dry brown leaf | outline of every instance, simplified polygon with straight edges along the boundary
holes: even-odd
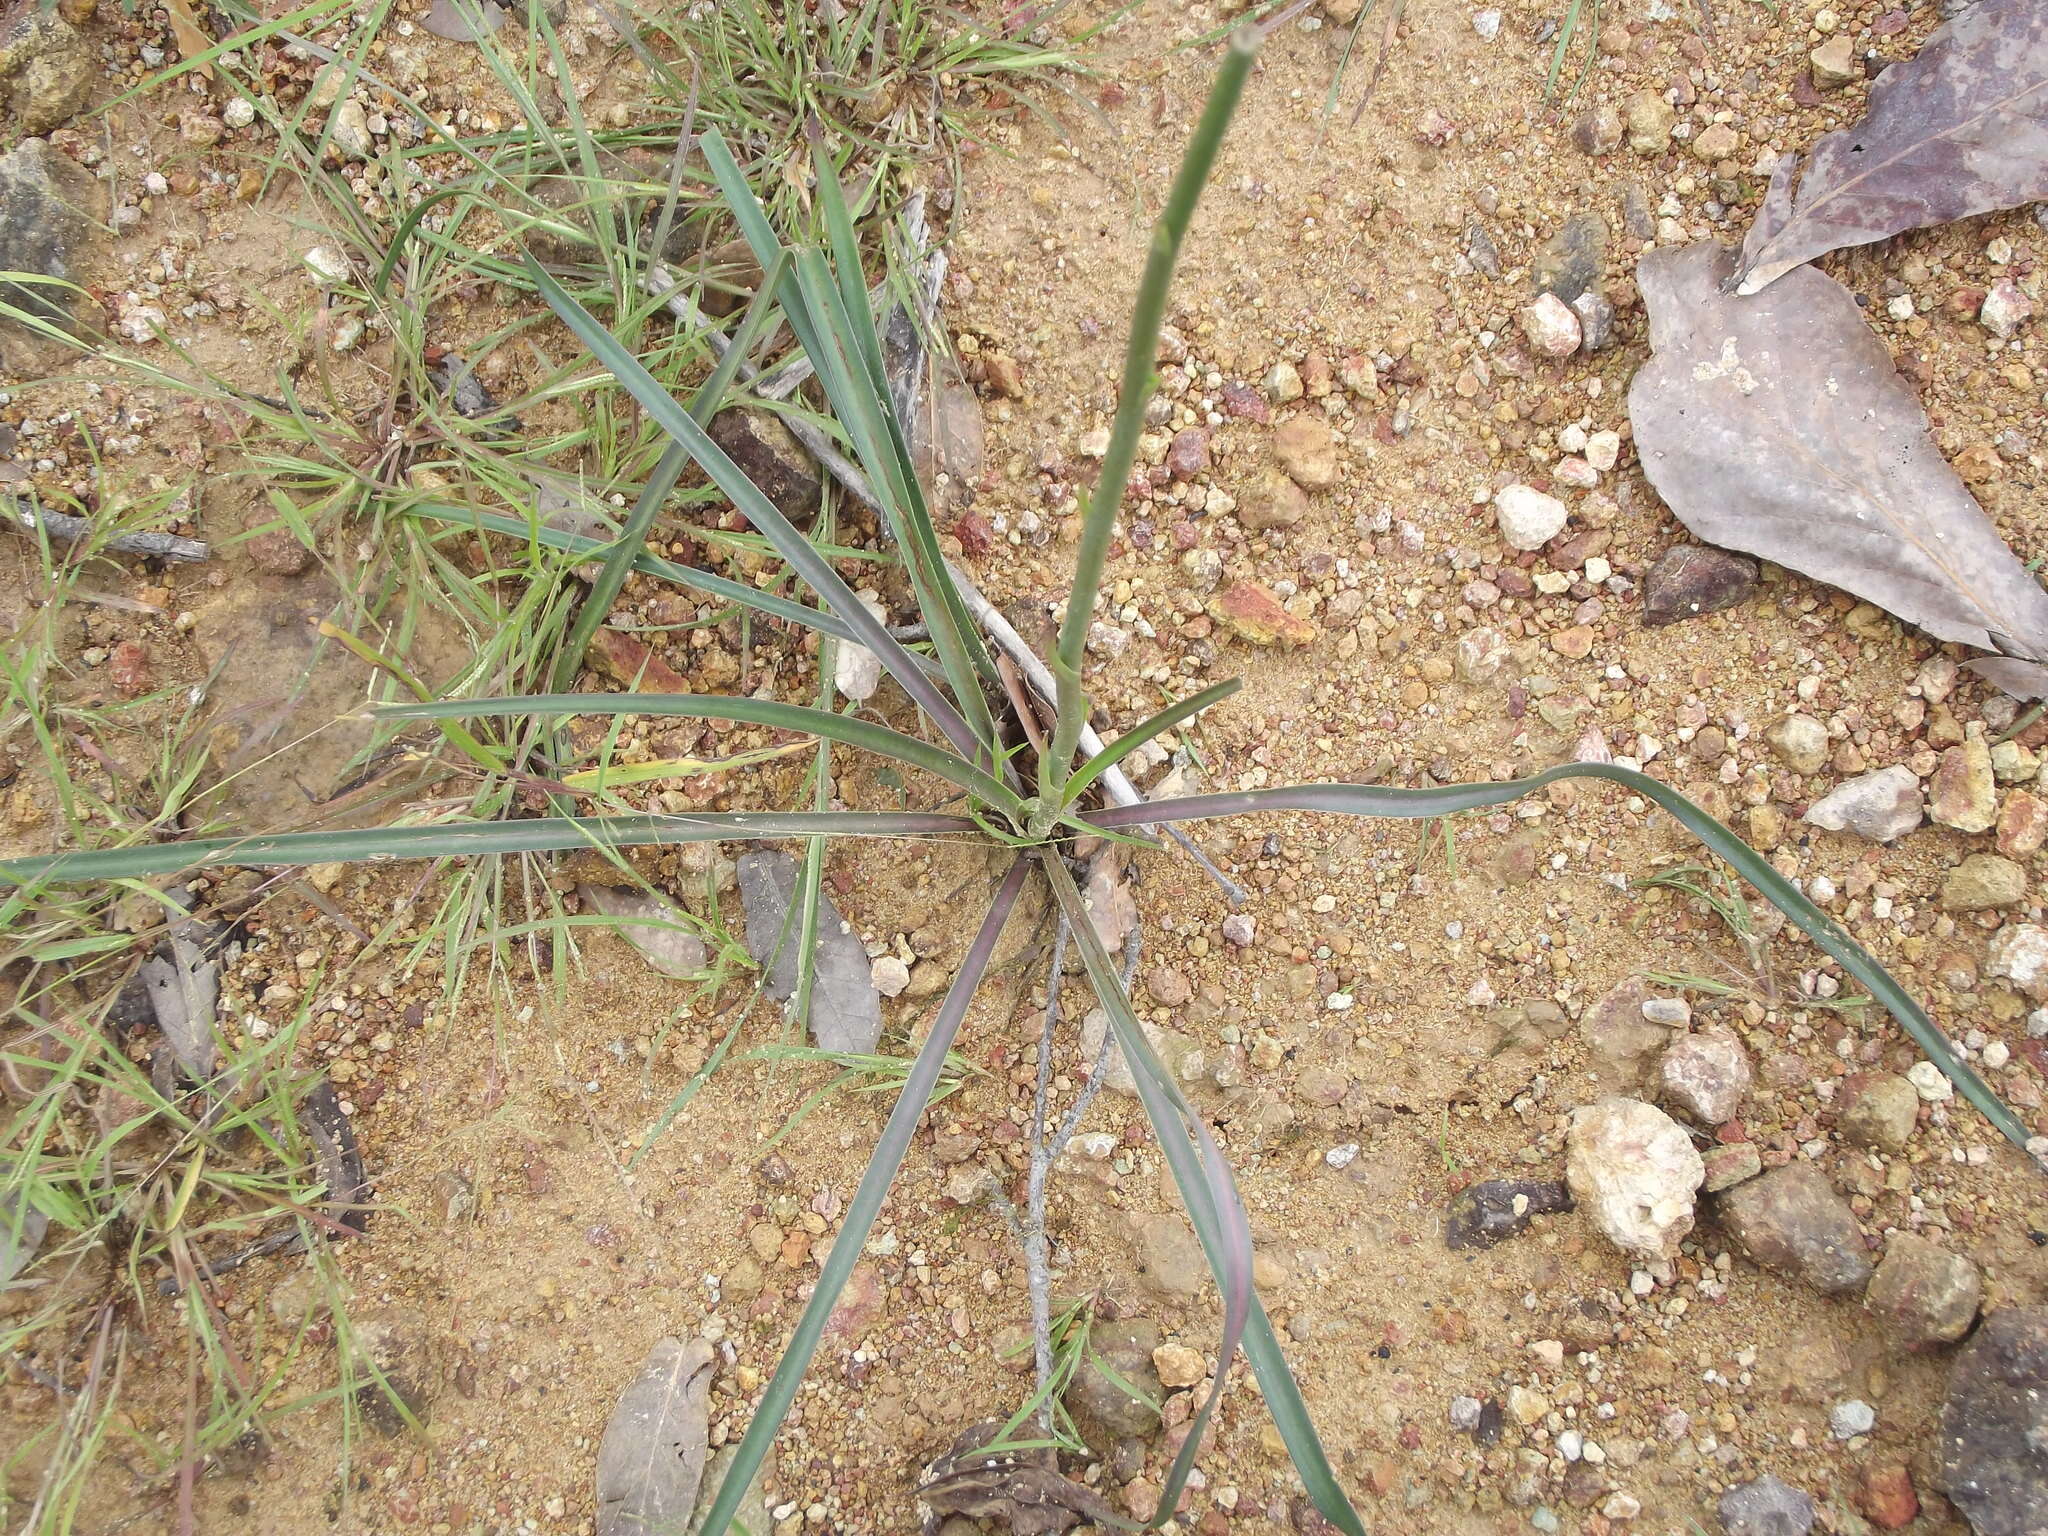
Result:
[[[700,1338],[685,1342],[671,1337],[658,1341],[614,1408],[600,1445],[596,1470],[597,1536],[669,1536],[684,1529],[692,1513],[707,1457],[709,1393],[715,1357],[711,1345]]]
[[[1781,159],[1742,249],[1738,291],[1753,295],[1794,268],[1836,249],[1878,241],[1900,233],[2048,198],[2048,7],[2039,0],[1983,0],[1933,32],[1915,59],[1893,65],[1876,80],[1863,120],[1820,139],[1806,155]]]
[[[690,928],[686,916],[672,904],[651,892],[586,882],[577,888],[585,906],[619,921],[617,930],[620,936],[640,952],[655,970],[673,977],[695,979],[704,973],[707,962],[707,946]]]
[[[181,58],[188,61],[208,53],[215,45],[215,41],[199,23],[188,0],[165,0],[173,35]],[[209,82],[214,78],[214,66],[209,62],[197,65],[194,71]]]
[[[1865,599],[1943,639],[2029,660],[2048,656],[2048,595],[2007,545],[1933,442],[1923,409],[1848,291],[1813,267],[1796,270],[1753,298],[1726,293],[1733,253],[1706,242],[1647,255],[1636,272],[1649,314],[1653,359],[1636,374],[1628,398],[1636,445],[1647,478],[1686,526],[1708,542],[1771,559]]]

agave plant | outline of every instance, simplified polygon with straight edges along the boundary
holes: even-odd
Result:
[[[892,536],[930,638],[930,655],[910,650],[862,603],[825,557],[709,437],[703,424],[732,377],[722,372],[687,407],[671,398],[625,347],[538,265],[527,272],[555,313],[673,441],[617,539],[608,544],[485,515],[477,525],[558,545],[604,564],[558,677],[574,677],[576,655],[631,569],[870,650],[916,709],[921,735],[827,710],[751,698],[579,693],[414,702],[384,709],[390,719],[437,721],[460,751],[477,746],[458,722],[482,717],[671,716],[761,723],[863,751],[950,786],[952,810],[898,814],[824,811],[578,816],[205,839],[0,864],[14,883],[131,879],[213,865],[301,865],[340,860],[443,858],[628,845],[850,836],[984,839],[1006,851],[1010,862],[881,1133],[816,1285],[703,1526],[706,1536],[724,1532],[786,1413],[935,1089],[1004,926],[1029,881],[1042,881],[1079,949],[1216,1278],[1224,1303],[1218,1369],[1163,1486],[1160,1519],[1174,1511],[1240,1347],[1309,1495],[1326,1518],[1353,1536],[1364,1530],[1337,1481],[1251,1281],[1252,1248],[1246,1212],[1219,1146],[1149,1045],[1069,865],[1076,838],[1121,839],[1159,848],[1150,831],[1192,821],[1284,810],[1416,819],[1511,803],[1569,777],[1608,780],[1668,811],[1845,968],[2005,1135],[2024,1146],[2028,1134],[1907,993],[1841,929],[1730,830],[1655,778],[1610,764],[1569,763],[1520,780],[1409,790],[1334,782],[1108,806],[1094,803],[1101,781],[1127,753],[1230,695],[1233,682],[1188,697],[1086,757],[1083,645],[1148,400],[1171,271],[1251,66],[1257,36],[1244,31],[1232,40],[1153,236],[1129,328],[1119,406],[1094,492],[1084,504],[1074,575],[1049,672],[1050,731],[1022,719],[941,545],[890,390],[853,221],[826,148],[814,150],[829,247],[788,250],[720,137],[706,133],[701,151],[766,277],[743,330],[778,312],[815,368],[819,388]],[[646,556],[641,544],[669,490],[694,462],[812,591],[816,607]]]

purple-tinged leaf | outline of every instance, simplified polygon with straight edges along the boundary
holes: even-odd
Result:
[[[1737,279],[1742,295],[1756,294],[1795,268],[1827,252],[2048,197],[2048,7],[2039,0],[1982,0],[1933,32],[1915,59],[1890,66],[1875,82],[1864,119],[1820,139],[1807,154],[1781,159],[1743,248]]]
[[[1947,641],[2024,659],[2048,657],[2048,593],[2012,552],[1933,441],[1923,409],[1848,291],[1815,268],[1801,269],[1747,300],[1723,292],[1731,254],[1708,242],[1647,255],[1637,267],[1655,356],[1632,381],[1628,404],[1638,452],[1647,478],[1687,527],[1709,543],[1768,558],[1850,592]]]

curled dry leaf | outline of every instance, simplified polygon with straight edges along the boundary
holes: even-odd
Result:
[[[366,1231],[369,1213],[369,1184],[352,1125],[332,1084],[321,1081],[302,1100],[300,1120],[312,1145],[325,1190],[327,1214],[337,1223],[359,1233]],[[345,1235],[328,1228],[328,1237]]]
[[[1636,273],[1649,313],[1653,360],[1636,373],[1628,406],[1643,470],[1661,496],[1690,530],[1711,543],[1766,557],[1877,605],[1940,638],[2027,660],[2048,656],[2048,594],[2014,554],[1934,444],[1921,406],[1846,289],[1812,267],[1793,272],[1755,298],[1736,298],[1724,291],[1733,255],[1712,242],[1646,255]]]
[[[1001,1420],[985,1420],[961,1433],[948,1453],[926,1467],[917,1490],[921,1524],[926,1536],[934,1536],[949,1516],[1004,1523],[1013,1536],[1056,1536],[1084,1523],[1114,1528],[1121,1523],[1114,1509],[1098,1494],[1059,1473],[1048,1450],[987,1452],[1003,1427]]]
[[[668,976],[688,979],[703,975],[709,954],[703,941],[691,930],[687,918],[678,908],[655,894],[630,888],[585,884],[578,886],[578,894],[588,908],[618,920],[618,934],[640,952],[654,969]]]
[[[434,0],[420,23],[427,31],[438,37],[459,42],[475,42],[493,34],[502,26],[506,12],[495,0]]]
[[[685,1342],[672,1337],[659,1340],[615,1406],[600,1445],[596,1470],[597,1536],[670,1536],[685,1529],[695,1505],[707,1457],[709,1396],[715,1357],[711,1344],[699,1338]]]
[[[2048,198],[2048,7],[2035,0],[1982,0],[1935,31],[1915,59],[1893,65],[1877,78],[1863,120],[1820,139],[1808,153],[1780,160],[1758,215],[1745,240],[1736,279],[1743,295],[1755,294],[1794,268],[1832,250],[1881,240],[1899,233]]]

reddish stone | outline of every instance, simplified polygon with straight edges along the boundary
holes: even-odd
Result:
[[[1172,439],[1166,455],[1166,468],[1175,481],[1187,481],[1211,467],[1207,432],[1199,428],[1190,428],[1177,433]]]
[[[2008,793],[2003,803],[1997,825],[1997,848],[2002,855],[2022,860],[2038,851],[2048,839],[2048,805],[2035,795],[2023,789],[2014,789]]]
[[[1316,627],[1307,620],[1289,612],[1271,590],[1256,583],[1239,582],[1211,600],[1208,606],[1209,615],[1244,640],[1258,646],[1280,645],[1285,650],[1311,643],[1317,635]]]
[[[1025,392],[1018,363],[1004,354],[992,353],[982,358],[984,381],[990,393],[999,397],[1011,399],[1022,399]]]
[[[1910,1524],[1918,1516],[1920,1505],[1908,1468],[1896,1462],[1867,1465],[1859,1473],[1852,1496],[1852,1502],[1858,1511],[1882,1530],[1899,1530]]]
[[[626,634],[608,628],[598,630],[584,658],[593,668],[620,685],[643,693],[688,693],[693,690],[680,675],[642,642]]]
[[[107,669],[113,688],[124,697],[134,698],[148,691],[151,685],[148,652],[139,642],[125,641],[115,646],[107,658]]]

